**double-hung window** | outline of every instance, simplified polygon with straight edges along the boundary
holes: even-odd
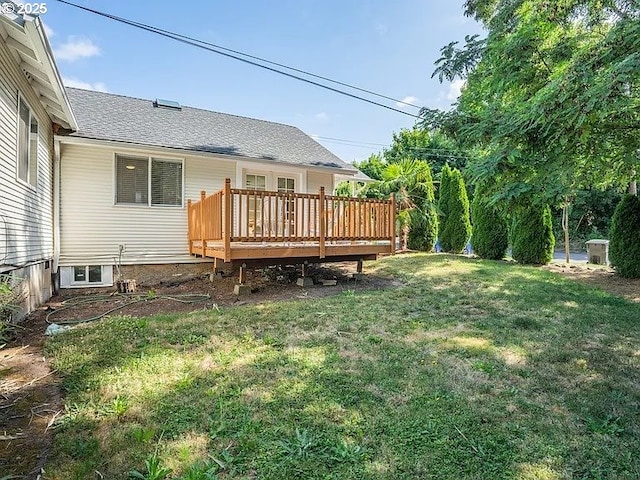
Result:
[[[116,189],[115,200],[116,204],[126,204],[160,206],[183,206],[183,164],[181,160],[163,159],[123,155],[116,155]]]
[[[18,151],[17,174],[19,179],[34,186],[37,184],[37,166],[39,139],[38,130],[38,124],[37,120],[24,100],[20,96],[18,108]]]

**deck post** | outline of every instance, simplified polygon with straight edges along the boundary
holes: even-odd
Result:
[[[390,196],[391,203],[390,208],[390,226],[389,224],[391,249],[390,253],[395,255],[396,243],[396,200],[395,195],[393,192]]]
[[[358,274],[362,274],[363,270],[363,260],[361,257],[357,262],[357,272]]]
[[[325,195],[325,191],[324,186],[321,185],[319,195],[319,258],[321,259],[325,258],[326,253],[325,244],[326,228]]]
[[[246,271],[247,265],[246,263],[242,263],[239,270],[239,283],[240,285],[244,285],[246,281]]]
[[[231,234],[231,224],[232,226],[231,217],[232,214],[231,209],[231,178],[226,178],[225,180],[223,198],[224,211],[223,235],[224,261],[226,263],[231,261],[231,248],[230,244]]]
[[[204,201],[206,197],[206,191],[202,190],[200,196],[199,208],[200,226],[199,224],[200,231],[200,235],[202,251],[202,257],[205,257],[206,243],[205,235],[204,220],[205,222],[204,215]]]
[[[192,230],[193,228],[191,214],[192,203],[191,199],[187,199],[187,205],[188,227],[188,246],[189,254],[191,255],[193,254],[192,241],[191,239],[192,235]]]

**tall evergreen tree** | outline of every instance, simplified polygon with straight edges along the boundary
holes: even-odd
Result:
[[[548,205],[542,207],[532,204],[525,207],[521,207],[517,209],[512,229],[512,254],[514,259],[519,263],[540,265],[549,263],[552,260],[555,243],[555,238],[553,234],[551,211]]]
[[[440,230],[440,234],[445,226],[448,209],[449,192],[451,180],[451,173],[452,171],[448,164],[445,164],[440,173],[440,183],[438,191],[438,213]]]
[[[631,195],[627,195],[621,200],[616,209],[613,216],[609,236],[610,240],[609,251],[611,263],[619,274],[624,277],[631,278],[640,278],[640,200],[637,196]]]
[[[456,169],[451,169],[444,194],[448,196],[439,200],[446,205],[444,223],[442,226],[440,240],[443,251],[454,253],[461,253],[469,241],[471,234],[471,227],[469,206],[469,202],[464,181],[461,172]]]
[[[496,206],[489,204],[480,187],[476,187],[472,204],[472,223],[473,227],[472,242],[474,252],[481,258],[497,260],[504,258],[508,247],[508,230],[506,220]]]

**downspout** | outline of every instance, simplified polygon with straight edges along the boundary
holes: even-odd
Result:
[[[54,291],[57,293],[59,282],[59,273],[60,243],[60,189],[61,181],[60,177],[61,149],[60,141],[54,137],[53,176],[53,220],[54,252],[53,265],[52,269],[55,281],[54,282]]]

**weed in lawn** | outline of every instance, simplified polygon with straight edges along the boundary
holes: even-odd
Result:
[[[145,460],[145,464],[146,470],[144,474],[136,470],[129,471],[129,477],[134,479],[143,480],[164,480],[172,473],[171,470],[163,466],[162,462],[156,451]]]
[[[199,464],[191,465],[189,468],[184,474],[179,477],[180,480],[217,480],[218,478],[217,474],[218,466],[217,464],[212,465],[207,463],[197,463]]]
[[[364,450],[361,446],[342,438],[338,443],[330,448],[330,458],[335,461],[340,462],[358,462],[364,454]]]
[[[294,437],[290,439],[282,440],[278,442],[281,452],[287,456],[304,459],[313,454],[315,449],[318,445],[317,441],[311,433],[307,429],[300,430],[296,427]]]
[[[129,407],[126,400],[120,397],[117,397],[111,401],[111,411],[118,417],[122,417],[127,411]]]
[[[151,428],[139,427],[133,428],[132,436],[136,441],[143,444],[147,444],[151,442],[155,436],[156,433],[155,429]]]

